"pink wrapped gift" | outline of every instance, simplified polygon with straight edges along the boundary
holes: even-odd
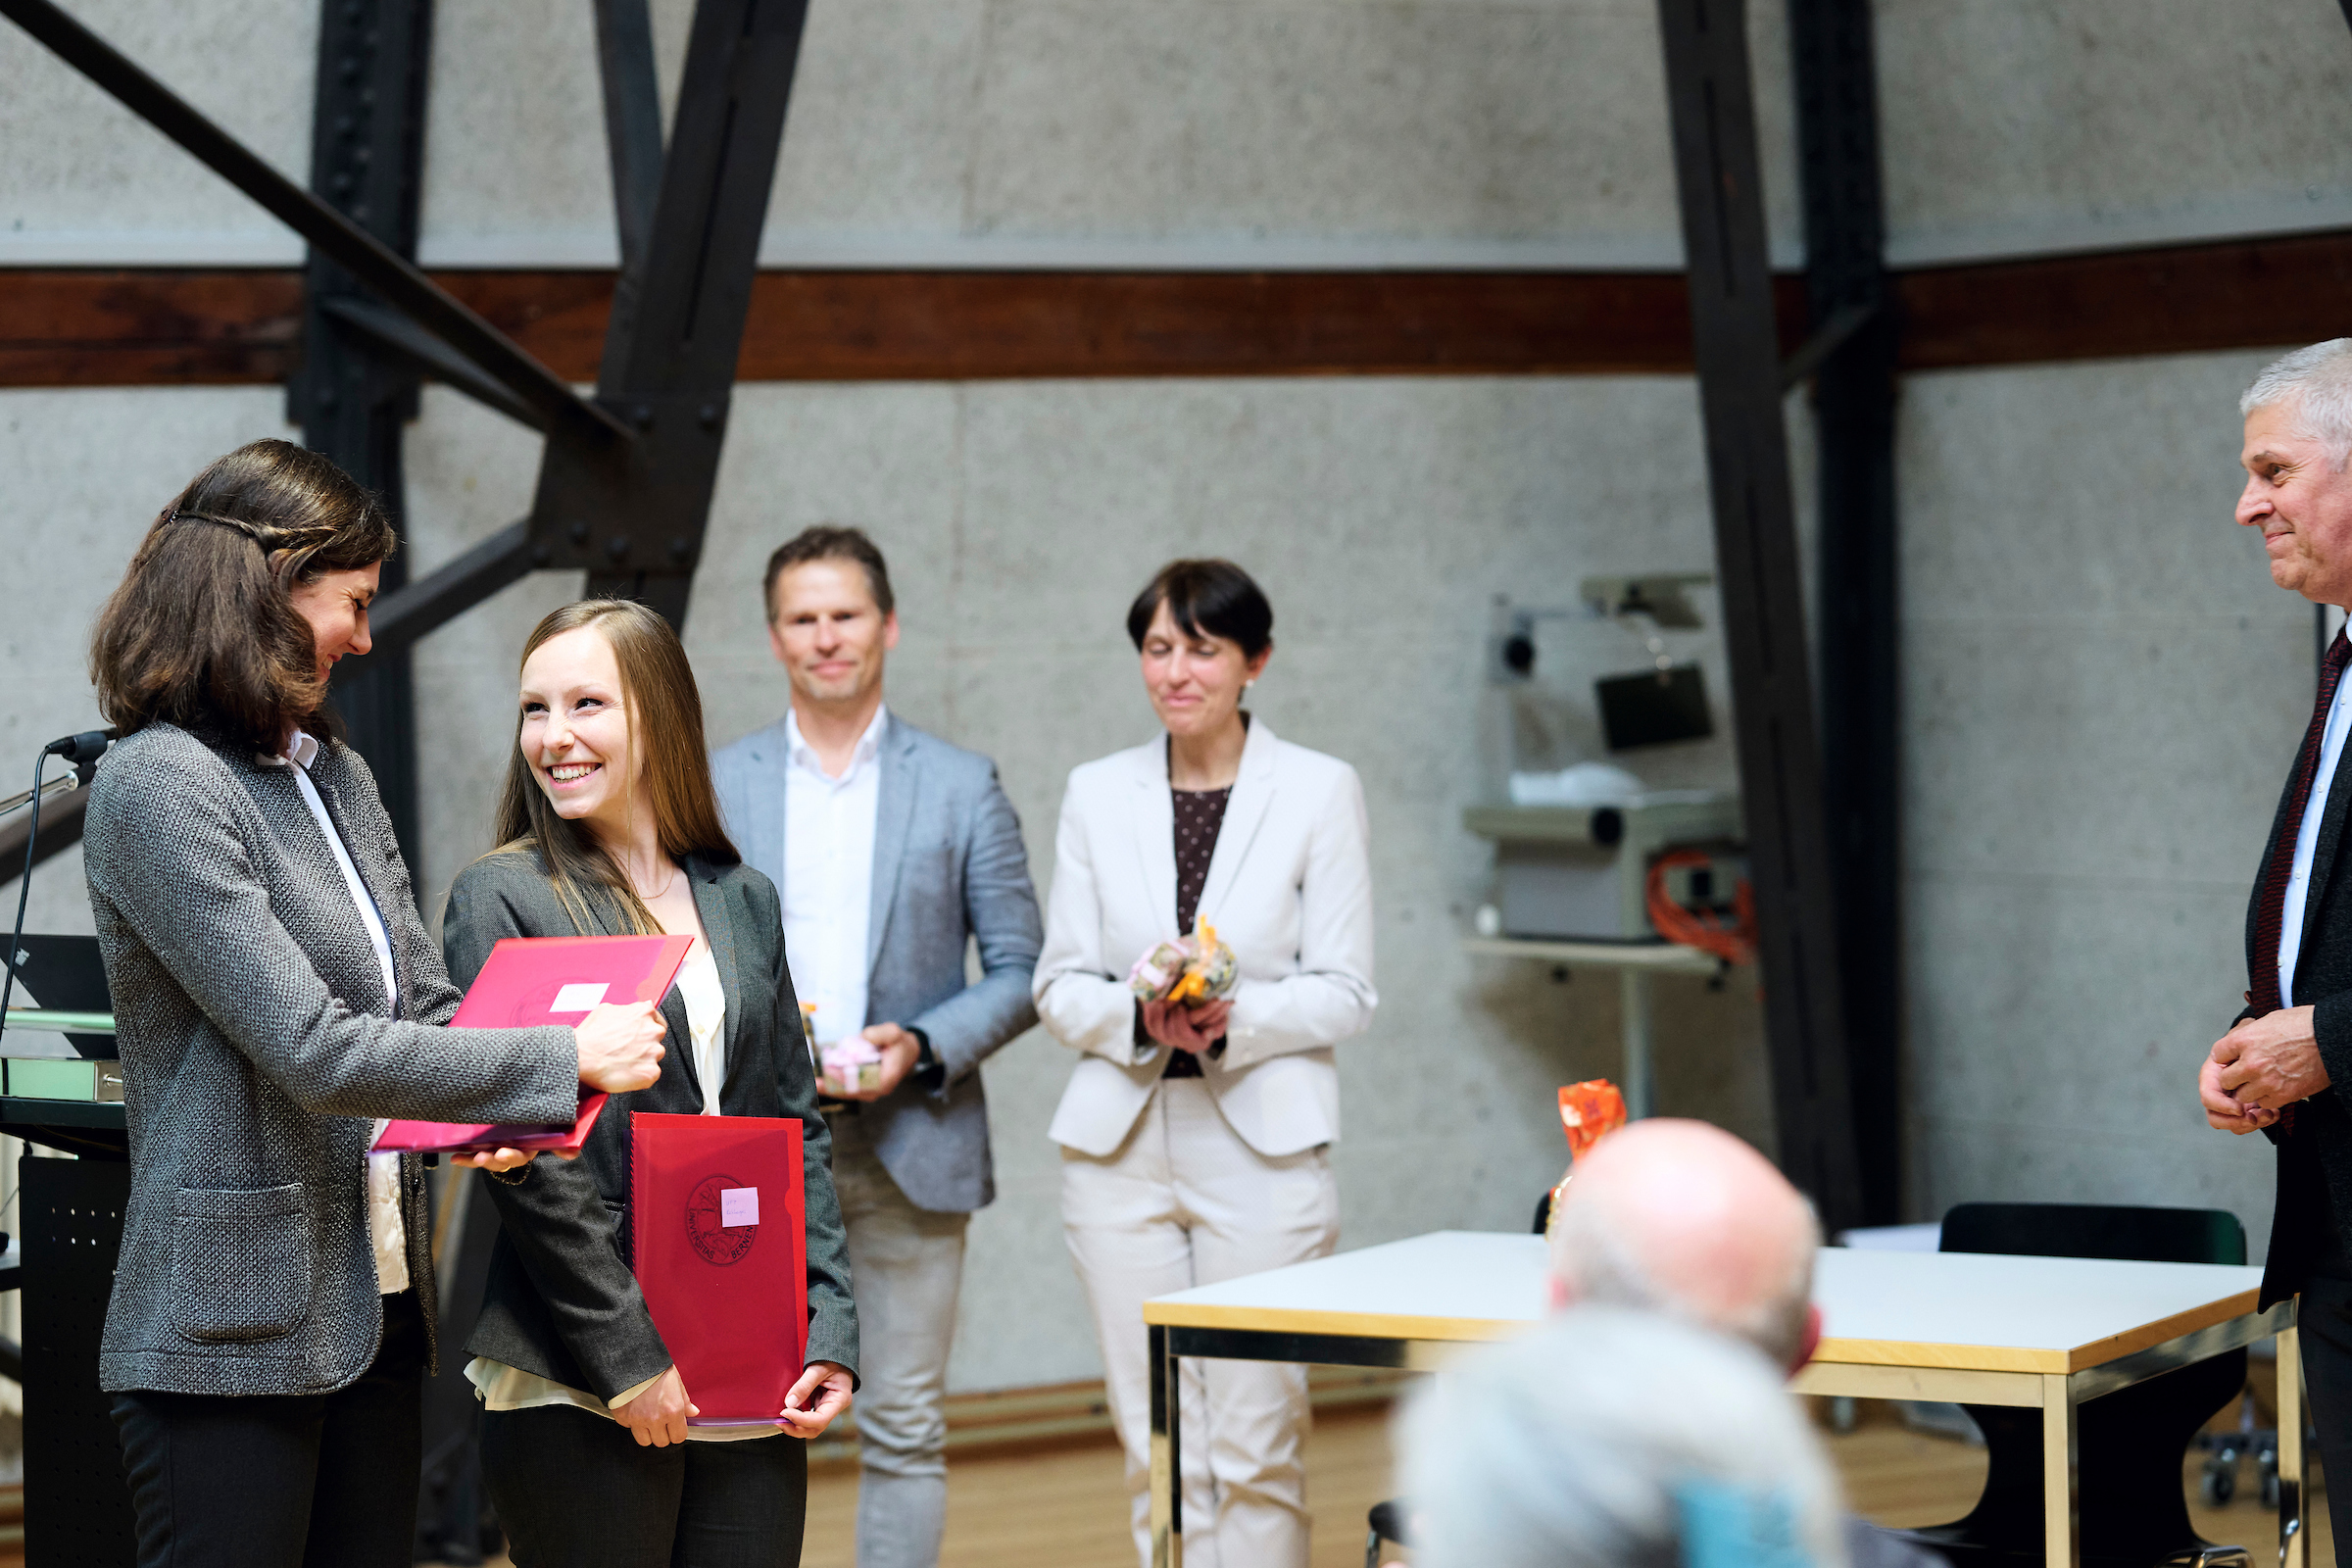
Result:
[[[830,1094],[847,1095],[856,1092],[869,1092],[878,1088],[882,1054],[879,1049],[862,1034],[846,1037],[822,1048],[820,1054],[824,1089]]]

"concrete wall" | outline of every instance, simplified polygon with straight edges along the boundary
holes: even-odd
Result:
[[[906,717],[1000,758],[1043,885],[1066,768],[1151,731],[1117,612],[1151,567],[1178,551],[1225,550],[1258,570],[1277,603],[1281,648],[1258,709],[1278,732],[1349,758],[1364,774],[1376,832],[1383,1011],[1345,1058],[1347,1245],[1446,1225],[1515,1227],[1559,1160],[1549,1086],[1615,1069],[1616,1000],[1607,978],[1463,958],[1453,940],[1484,892],[1485,849],[1454,824],[1489,783],[1494,708],[1478,669],[1494,593],[1557,600],[1583,572],[1699,564],[1708,557],[1693,396],[1675,380],[1535,379],[745,387],[689,637],[722,742],[775,716],[784,698],[758,628],[757,567],[774,541],[819,517],[866,523],[892,552],[908,624],[891,689]],[[1913,1212],[1968,1198],[2052,1196],[2230,1203],[2261,1228],[2264,1155],[2197,1125],[2187,1074],[2236,995],[2236,913],[2308,690],[2309,623],[2228,526],[2235,390],[2261,356],[1917,377],[1904,392]],[[817,0],[768,231],[771,262],[1113,266],[1673,265],[1679,253],[1649,0],[1250,0],[1072,5],[1052,0]],[[1905,260],[2352,221],[2352,38],[2329,0],[2030,6],[1972,0],[1884,0],[1880,9],[1893,248]],[[90,615],[159,504],[207,457],[282,425],[273,390],[0,392],[0,760],[90,721],[80,657]],[[527,265],[607,260],[611,247],[586,9],[570,0],[443,0],[425,209],[428,260]],[[0,34],[0,264],[293,262],[290,238],[9,27]],[[1086,1375],[1093,1357],[1057,1235],[1054,1153],[1041,1132],[1068,1063],[1033,1036],[989,1068],[1004,1198],[976,1226],[957,1385],[998,1386]],[[75,10],[293,172],[304,168],[315,21],[310,0],[78,0]],[[521,633],[573,585],[533,577],[424,643],[426,905],[483,841]],[[416,564],[429,567],[523,510],[536,444],[495,417],[435,391],[410,440]],[[1767,1141],[1753,998],[1661,983],[1662,1100]],[[1785,46],[1778,6],[1755,18],[1771,205],[1784,258],[1795,255]],[[1547,646],[1548,709],[1570,743],[1591,730],[1580,680],[1636,653],[1584,631]],[[35,881],[35,928],[87,929],[72,856]],[[1660,784],[1728,779],[1720,744],[1639,763]],[[656,5],[665,74],[675,79],[687,6]]]
[[[1918,376],[1905,384],[1902,428],[1906,732],[1906,893],[1912,1209],[1923,1218],[1968,1199],[2048,1199],[2232,1207],[2267,1244],[2272,1159],[2268,1145],[2208,1130],[2193,1096],[2196,1064],[2241,1005],[2245,904],[2282,783],[2310,712],[2316,654],[2312,607],[2271,586],[2259,538],[2231,522],[2238,436],[2234,400],[2268,356],[2249,354]]]
[[[1680,257],[1652,0],[815,0],[764,247],[770,265],[1673,266]],[[2117,0],[2021,5],[2011,0],[1883,0],[1878,9],[1892,253],[1903,262],[2352,222],[2352,39],[2331,0]],[[444,265],[609,265],[613,255],[588,8],[571,0],[443,0],[437,11],[424,253]],[[0,34],[0,263],[297,261],[294,239],[14,29]],[[76,13],[289,172],[304,173],[317,15],[311,0],[80,0]],[[1797,251],[1784,8],[1751,5],[1772,222],[1785,261]],[[655,0],[659,64],[673,91],[691,0]]]

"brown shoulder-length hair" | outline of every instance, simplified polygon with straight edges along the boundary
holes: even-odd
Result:
[[[722,825],[706,750],[703,710],[691,665],[671,625],[649,607],[629,601],[602,599],[576,602],[544,616],[524,643],[520,663],[557,635],[592,628],[614,653],[634,758],[643,767],[631,769],[625,799],[631,813],[641,808],[652,812],[662,852],[681,863],[689,854],[725,865],[741,859]],[[497,854],[535,853],[576,930],[588,930],[591,891],[610,897],[633,931],[649,935],[661,929],[621,868],[585,824],[565,819],[555,810],[520,747],[520,712],[496,819]]]
[[[334,735],[339,729],[318,670],[315,635],[291,601],[291,588],[335,570],[361,569],[389,558],[398,538],[379,501],[329,460],[282,439],[265,439],[238,448],[206,466],[157,518],[97,619],[89,664],[102,712],[122,735],[164,720],[206,737],[274,755],[298,723]]]

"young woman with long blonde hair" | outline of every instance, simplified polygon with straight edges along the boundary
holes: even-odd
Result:
[[[742,863],[721,825],[706,757],[700,696],[676,634],[656,612],[636,603],[591,599],[547,615],[524,645],[515,740],[497,820],[499,847],[458,877],[444,922],[444,947],[453,975],[470,980],[500,938],[667,933],[696,939],[662,1011],[676,1045],[654,1087],[611,1102],[577,1161],[544,1160],[495,1179],[502,1223],[466,1372],[485,1401],[483,1471],[518,1568],[784,1568],[799,1561],[807,1492],[805,1444],[849,1407],[858,1348],[845,1237],[829,1174],[829,1145],[784,953],[778,894],[767,878]],[[695,1407],[624,1258],[629,1200],[629,1110],[799,1118],[803,1125],[809,1312],[807,1367],[773,1425],[688,1429]]]

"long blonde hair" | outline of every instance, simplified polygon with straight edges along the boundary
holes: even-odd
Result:
[[[722,824],[709,764],[699,688],[676,633],[661,615],[638,602],[604,599],[577,601],[546,615],[522,647],[521,664],[551,639],[577,629],[594,628],[613,652],[630,727],[631,765],[623,788],[629,811],[637,807],[636,761],[642,758],[646,803],[653,812],[661,850],[681,864],[689,854],[725,865],[741,860]],[[520,715],[494,825],[499,854],[534,853],[577,931],[590,928],[592,897],[609,897],[632,932],[651,935],[661,929],[623,869],[585,824],[557,813],[520,749]]]

